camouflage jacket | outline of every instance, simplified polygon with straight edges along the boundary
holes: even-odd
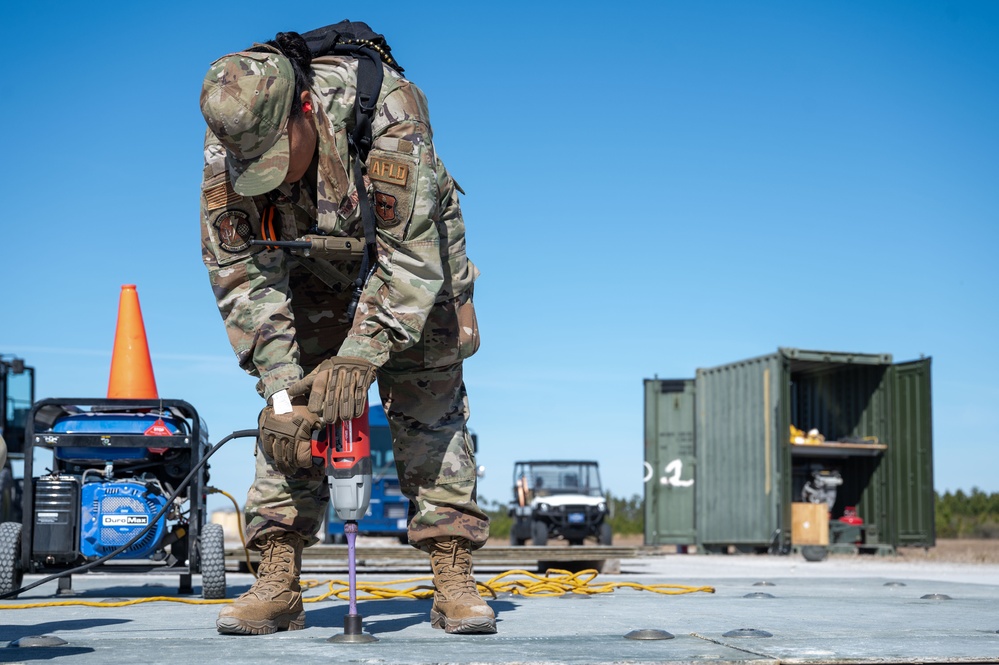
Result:
[[[249,240],[261,237],[261,219],[272,204],[278,213],[274,237],[291,241],[314,229],[326,235],[364,238],[357,193],[348,154],[347,137],[352,128],[357,64],[354,59],[329,56],[315,59],[312,89],[318,131],[318,175],[313,186],[308,177],[260,196],[241,197],[230,187],[225,150],[210,131],[206,132],[201,207],[203,259],[232,345],[242,368],[261,379],[258,388],[265,399],[303,376],[294,326],[294,297],[288,286],[289,273],[316,259],[297,259],[284,251],[249,244]],[[468,294],[479,272],[465,255],[465,231],[458,201],[459,189],[435,153],[425,96],[416,86],[386,66],[372,131],[373,143],[367,163],[369,193],[374,199],[377,219],[377,264],[366,284],[349,331],[336,355],[361,357],[381,367],[392,354],[413,346],[420,338],[431,307]],[[328,261],[329,265],[352,280],[357,276],[359,261]],[[347,299],[335,297],[331,289],[331,308],[343,308]]]

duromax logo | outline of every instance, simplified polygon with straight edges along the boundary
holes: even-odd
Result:
[[[143,526],[148,524],[148,516],[144,515],[102,515],[102,526]]]

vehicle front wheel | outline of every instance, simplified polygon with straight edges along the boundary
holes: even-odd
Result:
[[[547,545],[548,539],[548,527],[546,523],[539,520],[537,520],[532,523],[531,529],[532,541],[533,546],[543,546]]]
[[[606,522],[603,522],[600,527],[598,537],[598,544],[603,545],[611,545],[613,539],[612,528],[610,524]]]
[[[532,535],[532,523],[529,519],[525,519],[521,517],[515,517],[510,526],[510,542],[511,546],[524,546]]]

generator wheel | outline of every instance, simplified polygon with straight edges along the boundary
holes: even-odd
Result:
[[[531,529],[532,545],[537,546],[543,546],[547,545],[548,537],[548,526],[544,521],[536,520],[532,522]]]
[[[199,538],[200,570],[202,585],[202,598],[207,599],[222,599],[226,597],[226,580],[224,534],[222,525],[214,523],[205,523]]]
[[[22,524],[14,522],[0,523],[0,594],[8,594],[21,587],[23,576],[21,561],[21,534]]]

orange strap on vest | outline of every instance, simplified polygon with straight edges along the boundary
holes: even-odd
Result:
[[[266,241],[278,241],[278,235],[275,230],[275,222],[278,217],[278,212],[275,205],[269,205],[265,207],[261,216],[261,225],[260,234],[262,239]],[[268,249],[275,249],[275,246],[268,246]]]

